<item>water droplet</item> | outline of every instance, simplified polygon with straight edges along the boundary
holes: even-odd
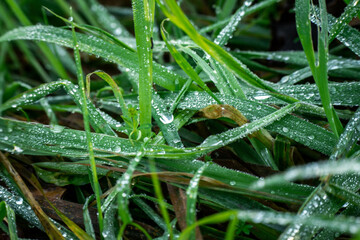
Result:
[[[233,186],[237,183],[234,181],[230,181],[230,185]]]
[[[285,127],[282,128],[283,132],[287,133],[288,131],[289,133],[289,129]]]
[[[65,127],[58,125],[53,125],[55,126],[51,126],[51,131],[55,133],[59,133],[63,131],[65,128]]]
[[[21,205],[23,202],[23,198],[19,197],[16,201],[16,204]]]
[[[160,120],[163,124],[167,124],[171,123],[174,119],[174,117],[171,113],[171,115],[160,115]]]

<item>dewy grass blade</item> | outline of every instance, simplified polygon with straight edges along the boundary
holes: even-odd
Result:
[[[11,108],[16,108],[25,105],[34,103],[39,100],[48,95],[62,88],[72,97],[74,101],[80,109],[82,108],[81,101],[81,94],[77,85],[75,85],[70,82],[66,80],[59,80],[59,81],[43,84],[35,88],[29,90],[7,101],[7,102],[0,106],[0,111],[4,111]],[[116,136],[116,135],[104,118],[103,118],[101,114],[89,100],[87,100],[87,106],[91,123],[93,128],[98,132],[102,132],[109,135]]]
[[[340,17],[337,19],[336,20],[335,24],[333,25],[330,31],[329,38],[329,43],[331,43],[337,36],[353,18],[359,13],[360,9],[360,7],[359,0],[352,0],[346,7]]]
[[[90,96],[90,81],[91,75],[95,74],[101,78],[109,84],[114,93],[115,97],[119,104],[121,108],[123,114],[126,119],[130,119],[130,116],[129,111],[124,100],[123,96],[119,87],[109,74],[106,73],[102,71],[96,71],[91,73],[86,76],[87,92],[88,99]]]
[[[80,33],[76,33],[78,41],[79,49],[81,51],[101,57],[108,61],[116,63],[131,71],[139,73],[139,64],[137,54],[125,48],[123,48],[116,44],[112,44],[97,37],[93,36],[88,36]],[[22,27],[11,31],[0,37],[0,42],[14,40],[18,40],[22,39],[43,41],[53,43],[71,48],[73,46],[72,41],[72,32],[61,28],[57,28],[50,26],[46,26],[36,25],[38,26]],[[176,90],[179,84],[181,87],[187,80],[177,74],[154,62],[153,67],[154,82],[160,86],[172,91]],[[200,88],[191,85],[191,89],[195,90]]]
[[[151,1],[147,0],[133,0],[132,3],[136,41],[139,66],[139,96],[140,118],[140,124],[141,128],[142,138],[150,136],[151,130],[151,106],[152,88],[153,76],[152,55],[151,42],[152,38],[153,18],[153,14],[151,5]]]
[[[90,126],[89,121],[89,115],[87,107],[87,102],[85,86],[83,73],[81,64],[81,60],[80,56],[79,49],[75,32],[74,25],[72,25],[74,55],[77,71],[78,82],[81,94],[81,107],[83,115],[84,126],[86,134],[86,140],[89,154],[89,158],[91,167],[91,173],[94,185],[93,185],[96,198],[97,207],[98,213],[98,217],[100,233],[103,231],[103,218],[101,206],[101,200],[100,195],[101,189],[98,180],[95,160]]]
[[[321,214],[328,215],[334,215],[341,208],[344,203],[342,202],[335,202],[330,200],[321,184],[316,189],[302,206],[299,212],[300,215],[304,216],[308,216]],[[350,150],[349,147],[353,146],[357,142],[358,138],[358,133],[359,131],[357,126],[360,124],[360,109],[358,109],[351,120],[349,122],[341,136],[337,144],[333,153],[330,157],[330,161],[334,161],[338,159],[346,156]],[[347,189],[351,191],[356,191],[360,187],[359,182],[359,176],[356,174],[347,174],[345,175],[336,175],[330,178],[329,178],[327,182],[334,183]],[[281,239],[286,239],[290,236],[298,235],[304,227],[299,224],[293,224],[288,227],[282,234]],[[302,233],[301,237],[306,237],[313,236],[317,231],[307,231]],[[321,208],[313,207],[315,206],[322,206]]]
[[[214,70],[208,65],[204,59],[200,57],[197,53],[189,48],[184,47],[180,50],[189,55],[193,58],[193,59],[198,65],[208,76],[215,85],[219,91],[221,93],[227,95],[232,95],[232,92],[225,79],[221,76],[220,75],[219,71]],[[194,73],[198,76],[196,72]],[[197,81],[202,81],[201,79]],[[220,103],[221,105],[220,101],[216,101]],[[179,55],[182,57],[180,53]],[[216,97],[213,99],[217,99]]]
[[[16,217],[14,211],[10,206],[5,203],[5,207],[6,211],[7,219],[8,226],[10,238],[12,240],[17,240],[18,238],[17,234],[16,221]],[[2,203],[4,203],[3,201]]]
[[[187,226],[189,226],[195,223],[196,219],[196,206],[199,183],[201,176],[204,170],[209,166],[210,162],[208,162],[199,168],[194,175],[189,184],[189,186],[186,191],[187,198],[186,207],[186,222]],[[195,239],[195,232],[194,230],[189,238],[190,239]]]
[[[328,69],[327,65],[328,59],[328,22],[327,18],[326,5],[324,0],[319,1],[320,9],[320,23],[321,29],[318,35],[318,50],[317,59],[316,59],[311,36],[310,9],[311,5],[310,0],[296,0],[296,22],[297,30],[311,70],[316,83],[318,87],[322,103],[331,128],[338,139],[343,130],[341,123],[332,105],[328,88],[328,77],[327,73]]]
[[[65,239],[59,230],[45,213],[40,206],[40,205],[35,199],[32,193],[26,185],[18,173],[13,167],[8,160],[5,155],[0,152],[0,160],[1,164],[5,167],[7,172],[9,173],[16,183],[27,201],[28,201],[32,209],[35,213],[41,223],[42,227],[43,228],[50,239]],[[22,205],[24,203],[23,198],[22,197],[20,201]]]
[[[329,175],[343,175],[347,173],[356,173],[360,171],[360,162],[356,159],[347,159],[339,161],[333,162],[328,161],[320,163],[314,163],[302,166],[299,166],[291,168],[282,173],[260,180],[253,184],[252,189],[259,189],[263,188],[267,186],[280,186],[286,181],[297,181],[304,180],[321,177]]]
[[[135,52],[135,50],[111,34],[105,31],[100,28],[94,26],[82,24],[82,25],[77,24],[73,22],[74,26],[77,28],[89,33],[94,34],[99,37],[105,40],[109,40],[120,46],[129,50]],[[71,21],[57,14],[49,9],[45,7],[42,7],[46,10],[66,23],[70,24],[72,22]]]
[[[170,222],[170,217],[168,212],[166,206],[161,188],[161,187],[157,172],[156,173],[156,168],[154,160],[150,157],[149,161],[151,176],[152,181],[156,197],[157,197],[161,213],[167,228],[167,235],[168,239],[172,240],[174,239],[174,235],[172,226]]]
[[[220,46],[225,46],[230,38],[231,38],[236,29],[237,26],[242,19],[250,5],[252,4],[253,0],[247,0],[243,2],[243,4],[236,12],[231,18],[229,22],[221,31],[215,39],[214,42]]]
[[[290,103],[296,102],[297,100],[288,96],[277,93],[277,91],[267,84],[256,75],[252,72],[242,63],[227,52],[218,45],[212,42],[198,33],[194,27],[188,19],[174,0],[168,0],[162,1],[156,0],[161,9],[168,18],[177,26],[181,29],[198,45],[211,56],[226,67],[231,71],[238,77],[250,85],[263,90],[276,97]]]
[[[222,103],[218,100],[218,99],[203,81],[192,67],[183,56],[179,53],[175,47],[171,45],[167,39],[167,33],[164,27],[164,24],[165,20],[164,20],[161,25],[161,33],[162,37],[165,42],[167,47],[177,63],[191,79],[195,82],[203,89],[220,104]]]
[[[110,196],[117,196],[118,202],[118,214],[122,223],[121,228],[119,232],[118,237],[122,238],[124,232],[127,225],[132,223],[133,222],[129,209],[129,197],[131,190],[131,182],[133,175],[134,172],[136,168],[144,154],[142,150],[137,153],[137,154],[135,158],[131,160],[127,170],[118,181],[115,187],[114,193],[110,194],[108,198],[111,200]],[[109,201],[108,199],[106,200]]]
[[[200,220],[183,231],[178,240],[183,240],[188,239],[191,232],[195,227],[207,224],[213,224],[222,223],[230,220],[234,218],[238,218],[239,220],[248,221],[256,223],[273,224],[286,225],[298,222],[310,226],[314,226],[327,228],[335,230],[339,230],[348,233],[352,234],[356,234],[360,229],[359,225],[360,219],[352,217],[337,217],[333,218],[325,217],[314,216],[308,217],[301,217],[295,214],[277,212],[259,211],[251,211],[233,210],[223,212],[206,217]]]
[[[96,238],[95,236],[95,232],[93,227],[92,222],[90,215],[88,206],[90,201],[93,200],[94,195],[91,195],[91,196],[87,198],[83,206],[83,213],[84,223],[86,231],[86,233],[94,239]]]
[[[109,12],[105,7],[101,5],[95,0],[89,0],[91,6],[90,8],[92,12],[95,16],[97,20],[104,28],[108,30],[114,35],[118,37],[122,36],[123,37],[130,37],[131,35],[125,27],[112,15]]]
[[[205,141],[198,148],[206,147],[213,148],[213,147],[217,148],[220,146],[224,146],[229,144],[235,141],[261,129],[277,120],[278,120],[300,107],[300,103],[295,103],[287,106],[277,111],[270,114],[265,117],[255,121],[227,131],[216,135],[212,135],[205,139]]]
[[[46,44],[42,43],[38,43],[39,48],[40,48],[43,53],[47,58],[52,65],[59,76],[63,78],[67,79],[69,78],[66,71],[61,63],[56,56],[52,53],[50,49]],[[22,11],[21,9],[16,2],[17,1],[11,0],[6,0],[11,9],[23,25],[27,26],[31,25],[31,23]]]
[[[154,93],[153,97],[152,108],[153,116],[154,118],[161,130],[165,139],[169,145],[175,147],[179,148],[183,148],[184,147],[182,143],[181,139],[178,133],[178,129],[176,127],[174,123],[174,117],[172,113],[168,110],[167,110],[163,100],[162,101],[161,97]]]

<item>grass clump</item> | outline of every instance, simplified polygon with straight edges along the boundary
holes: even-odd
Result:
[[[136,0],[109,5],[97,0],[63,1],[23,1],[22,5],[14,0],[0,2],[0,62],[0,179],[0,229],[11,238],[92,239],[327,239],[359,237],[359,136],[360,126],[358,70],[360,66],[359,33],[355,26],[360,7],[357,0],[337,3],[341,13],[333,11],[324,1],[297,0],[294,4],[274,0],[214,1],[209,5],[202,1]],[[290,21],[292,25],[289,31],[283,23]],[[285,39],[279,38],[285,32]]]

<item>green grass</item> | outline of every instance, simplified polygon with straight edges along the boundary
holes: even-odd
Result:
[[[360,6],[357,0],[347,1],[342,14],[337,18],[327,11],[326,1],[295,0],[293,18],[297,36],[290,40],[302,49],[275,51],[271,46],[272,33],[269,28],[277,28],[283,13],[277,0],[251,1],[215,0],[208,4],[204,1],[146,0],[123,1],[119,6],[105,6],[96,0],[40,2],[8,0],[0,2],[0,102],[0,200],[0,231],[13,239],[25,238],[78,239],[310,239],[360,238],[359,155],[360,117],[359,104],[360,32],[349,23],[359,15]]]

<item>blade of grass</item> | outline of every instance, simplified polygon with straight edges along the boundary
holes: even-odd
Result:
[[[37,43],[37,44],[43,53],[52,65],[59,76],[63,78],[68,79],[69,77],[66,72],[66,71],[61,63],[57,58],[51,51],[49,47],[46,44],[42,43]],[[13,12],[19,20],[24,26],[28,26],[32,24],[29,20],[18,5],[14,0],[6,0],[7,3]]]
[[[204,170],[209,166],[210,162],[208,162],[199,168],[194,175],[189,184],[189,186],[186,191],[187,198],[186,207],[186,222],[187,226],[189,226],[195,223],[196,219],[196,206],[197,198],[199,183],[201,176]],[[195,239],[195,228],[190,235],[188,239]]]
[[[360,9],[359,1],[357,0],[352,0],[352,1],[348,3],[340,17],[339,17],[333,25],[330,31],[329,38],[329,42],[330,44],[345,27],[347,23],[348,23],[359,13]]]
[[[88,99],[90,96],[90,79],[93,74],[95,74],[101,78],[109,84],[114,93],[115,97],[119,104],[121,108],[123,114],[125,118],[130,119],[130,114],[128,109],[125,103],[123,96],[119,87],[109,74],[106,73],[102,71],[96,71],[91,73],[86,76],[87,93]]]
[[[58,229],[50,219],[44,212],[41,208],[39,204],[35,199],[31,192],[23,181],[20,176],[10,163],[6,157],[0,152],[0,160],[8,172],[16,182],[21,191],[22,192],[29,203],[31,207],[39,219],[46,233],[49,237],[51,239],[64,239],[61,232]]]
[[[139,64],[137,54],[125,48],[120,47],[119,45],[110,43],[94,36],[87,36],[80,33],[76,33],[78,41],[79,48],[81,51],[101,57],[107,60],[118,64],[124,67],[128,71],[139,73]],[[0,37],[1,42],[19,39],[36,40],[49,42],[72,48],[72,35],[71,31],[66,30],[49,26],[43,26],[39,25],[37,26],[32,26],[19,28],[11,31]],[[181,76],[154,62],[153,67],[154,82],[159,85],[169,90],[173,91],[178,87],[175,85],[180,85],[184,84],[186,80]],[[200,89],[195,86],[191,86],[192,90]]]
[[[290,223],[299,222],[311,226],[316,226],[339,230],[352,234],[356,234],[359,230],[358,222],[360,221],[359,218],[347,217],[340,217],[332,218],[315,216],[309,217],[300,217],[294,214],[287,213],[259,211],[243,211],[232,210],[223,212],[206,217],[200,220],[183,231],[178,240],[188,239],[190,233],[196,226],[200,226],[206,224],[215,224],[224,222],[234,218],[240,219],[244,221],[251,221],[256,223],[260,222],[265,223],[273,223],[282,225],[286,225]]]
[[[89,154],[89,159],[91,167],[91,175],[94,185],[94,190],[97,204],[98,216],[99,225],[100,233],[102,233],[103,229],[103,218],[101,206],[101,200],[100,195],[101,189],[98,180],[94,155],[93,146],[91,135],[91,131],[89,121],[89,114],[87,106],[87,102],[85,86],[83,73],[81,64],[81,60],[79,50],[79,46],[77,42],[74,25],[72,25],[74,55],[77,71],[78,84],[80,89],[81,99],[81,104],[86,138],[87,146]]]
[[[153,18],[154,14],[152,5],[154,1],[147,0],[143,1],[139,0],[133,0],[132,2],[133,10],[135,33],[137,47],[137,51],[139,64],[139,96],[140,118],[140,125],[142,128],[142,138],[150,136],[151,130],[151,108],[152,86],[153,79],[152,54],[151,44],[153,24]]]
[[[323,188],[323,184],[322,184],[316,188],[316,189],[303,204],[299,211],[299,215],[306,216],[316,215],[320,214],[333,215],[343,206],[344,202],[340,201],[332,201],[328,196]],[[360,109],[358,109],[346,127],[339,140],[329,161],[334,161],[340,158],[344,158],[348,154],[350,149],[358,140],[358,131],[357,127],[360,123]],[[345,175],[337,175],[327,178],[325,183],[334,183],[347,189],[353,191],[358,190],[360,186],[359,183],[359,176],[356,174],[349,174]],[[310,230],[304,231],[299,231],[305,228],[299,224],[292,224],[285,230],[281,236],[281,239],[286,239],[290,236],[301,234],[301,237],[309,237],[315,235],[318,229],[310,228]],[[321,206],[321,208],[313,207],[315,206]]]
[[[161,9],[168,18],[177,26],[181,29],[198,45],[211,56],[216,60],[222,64],[231,71],[239,78],[247,83],[252,86],[263,90],[281,99],[290,103],[298,101],[290,97],[279,94],[272,87],[265,83],[258,77],[253,73],[242,63],[216,44],[207,39],[198,33],[188,19],[174,0],[166,0],[162,2],[158,0],[157,2]]]
[[[191,79],[195,82],[211,96],[218,102],[221,104],[221,103],[208,87],[206,85],[191,66],[183,56],[179,53],[175,47],[171,45],[167,39],[167,35],[168,35],[164,27],[164,23],[166,21],[164,20],[161,25],[161,33],[162,37],[165,42],[167,47],[177,63]]]
[[[337,115],[332,106],[328,86],[327,64],[328,58],[328,22],[325,1],[321,0],[319,1],[320,11],[321,30],[319,30],[318,37],[318,55],[316,59],[311,36],[310,9],[311,5],[310,0],[303,1],[301,0],[296,0],[296,24],[298,33],[311,70],[314,78],[319,90],[319,92],[324,109],[331,128],[338,139],[343,130],[341,123]]]
[[[150,157],[149,161],[151,176],[152,181],[155,192],[155,194],[157,198],[161,213],[167,228],[167,236],[170,240],[174,239],[174,235],[172,226],[171,226],[169,214],[167,210],[166,206],[162,192],[160,182],[157,175],[156,168],[154,160]]]

